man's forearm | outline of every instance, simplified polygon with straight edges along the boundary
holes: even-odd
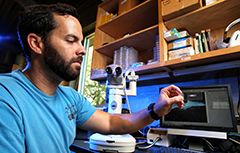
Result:
[[[133,114],[112,114],[110,121],[111,128],[110,133],[115,134],[120,134],[131,133],[135,132],[140,129],[141,129],[154,121],[150,116],[147,109],[145,109],[143,110]]]

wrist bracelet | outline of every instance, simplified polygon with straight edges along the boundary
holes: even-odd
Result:
[[[148,112],[152,119],[157,120],[161,119],[161,117],[160,117],[155,113],[153,108],[154,108],[155,103],[151,103],[148,107]]]

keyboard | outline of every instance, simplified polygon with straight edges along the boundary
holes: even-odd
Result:
[[[201,152],[191,150],[178,148],[172,147],[160,146],[158,150],[157,149],[156,153],[199,153]]]

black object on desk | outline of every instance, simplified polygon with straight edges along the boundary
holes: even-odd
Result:
[[[77,145],[73,144],[70,146],[70,150],[75,152],[78,153],[98,153],[94,151],[84,147]]]

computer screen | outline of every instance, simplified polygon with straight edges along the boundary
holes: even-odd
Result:
[[[232,131],[236,131],[236,126],[234,114],[233,104],[231,92],[230,85],[210,85],[208,86],[198,86],[184,87],[180,87],[184,95],[184,105],[182,109],[179,109],[177,105],[174,105],[170,113],[162,117],[160,121],[160,126],[168,128],[168,134],[183,135],[197,137],[215,138],[226,139],[227,137],[227,133]]]

